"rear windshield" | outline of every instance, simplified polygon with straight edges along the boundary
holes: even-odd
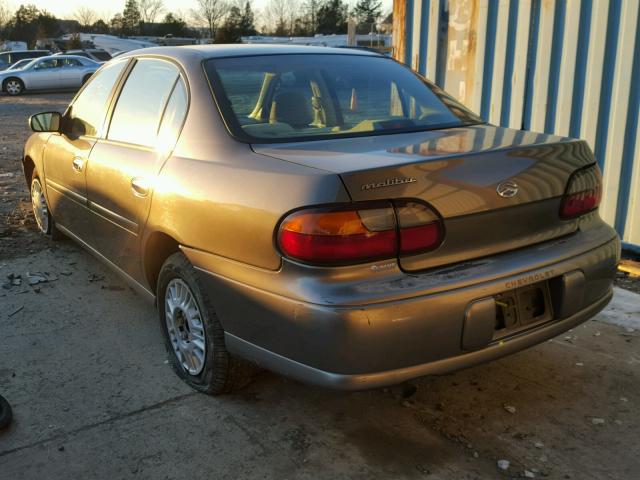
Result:
[[[110,54],[108,52],[104,51],[93,51],[92,54],[94,57],[101,61],[108,61],[112,58]]]
[[[265,143],[419,131],[481,123],[481,119],[439,89],[396,62],[384,57],[330,54],[292,55],[274,55],[211,59],[204,64],[219,107],[232,134],[241,140]]]

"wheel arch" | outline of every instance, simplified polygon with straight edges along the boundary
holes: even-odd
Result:
[[[6,83],[10,81],[11,80],[15,80],[19,81],[22,85],[23,90],[26,90],[26,85],[24,81],[24,80],[19,77],[15,76],[11,76],[6,78],[2,81],[2,90],[4,93]]]
[[[159,274],[163,264],[169,256],[180,251],[180,243],[172,236],[162,231],[154,231],[147,236],[143,251],[143,271],[148,285],[155,294],[157,289],[157,282]]]
[[[30,188],[31,179],[34,171],[37,171],[46,190],[45,182],[44,155],[44,149],[48,141],[50,134],[37,133],[31,135],[27,140],[25,144],[22,157],[23,171],[28,188]]]
[[[36,170],[36,166],[34,161],[30,155],[26,155],[23,159],[23,170],[27,187],[30,188],[30,186],[34,170]]]

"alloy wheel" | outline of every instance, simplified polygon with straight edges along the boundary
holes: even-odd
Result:
[[[16,80],[9,80],[5,85],[5,91],[11,95],[16,95],[20,94],[22,90],[22,86],[20,82]]]
[[[35,178],[32,182],[31,189],[31,195],[32,207],[34,215],[38,228],[42,233],[47,234],[49,231],[49,212],[45,197],[39,179]]]
[[[193,294],[187,283],[179,278],[174,278],[168,284],[165,291],[165,316],[166,326],[170,341],[177,359],[183,368],[191,375],[197,375],[201,373],[204,367],[206,356],[206,343],[204,325],[200,310]]]

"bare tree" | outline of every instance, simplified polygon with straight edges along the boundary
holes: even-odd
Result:
[[[219,24],[230,8],[227,0],[196,0],[197,8],[191,10],[191,15],[194,22],[208,27],[210,39],[214,39],[217,28]]]
[[[106,23],[110,23],[109,22],[112,17],[112,12],[109,10],[101,10],[100,12],[96,12],[96,14],[98,18],[97,20],[101,20]]]
[[[141,20],[145,23],[154,23],[157,18],[165,9],[163,0],[139,0],[138,5],[140,12],[141,16]]]
[[[74,12],[73,17],[80,23],[82,27],[89,27],[99,18],[95,11],[85,6],[81,6]]]
[[[9,4],[6,0],[0,0],[0,30],[5,27],[13,16],[13,11]]]
[[[297,11],[291,0],[271,0],[266,7],[266,15],[276,36],[285,36],[290,34],[293,28],[292,24],[295,20],[295,14]]]

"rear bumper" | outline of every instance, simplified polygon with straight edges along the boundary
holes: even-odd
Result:
[[[396,384],[426,375],[440,375],[490,361],[530,347],[552,338],[578,325],[591,318],[603,309],[610,301],[613,294],[611,289],[607,294],[586,308],[566,319],[552,322],[514,336],[503,342],[496,342],[481,349],[426,363],[397,369],[378,372],[358,374],[341,374],[321,370],[274,353],[252,344],[227,333],[225,337],[227,348],[234,354],[251,360],[267,369],[304,382],[341,390],[359,390],[377,388]]]
[[[330,280],[287,274],[283,271],[271,274],[270,280],[259,287],[212,272],[218,269],[202,267],[203,256],[186,251],[199,270],[202,282],[213,300],[226,333],[226,342],[229,352],[253,361],[266,368],[305,382],[347,390],[374,388],[429,374],[440,374],[497,358],[523,349],[553,337],[587,320],[604,308],[612,296],[611,288],[620,251],[620,241],[610,228],[603,224],[588,233],[580,232],[570,237],[478,261],[415,275],[400,273],[371,274],[365,281],[353,281],[348,270]],[[463,341],[470,304],[517,287],[534,283],[546,279],[555,284],[554,319],[495,341],[473,342],[473,348]],[[283,288],[289,288],[289,294],[282,295]]]

